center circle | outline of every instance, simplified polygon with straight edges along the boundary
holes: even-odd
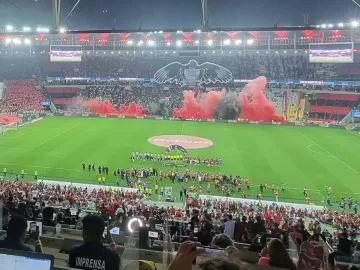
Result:
[[[212,141],[205,138],[195,136],[181,135],[161,135],[159,136],[154,136],[149,138],[148,140],[151,144],[163,147],[168,147],[172,145],[179,145],[185,148],[186,149],[196,149],[205,148],[209,147],[213,145]]]

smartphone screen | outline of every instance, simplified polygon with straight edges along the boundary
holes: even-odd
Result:
[[[38,231],[36,222],[31,222],[30,225],[30,231],[31,233],[35,233],[36,231],[37,229]]]
[[[225,252],[222,250],[207,248],[205,248],[205,250],[200,256],[196,258],[196,263],[199,263],[203,261],[204,259],[215,256],[216,255],[218,255]]]

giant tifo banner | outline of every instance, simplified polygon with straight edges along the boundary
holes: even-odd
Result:
[[[176,61],[169,64],[160,69],[155,73],[154,78],[154,82],[159,84],[172,83],[177,84],[181,86],[195,86],[211,84],[216,83],[228,83],[232,81],[232,73],[226,68],[222,66],[218,65],[214,63],[207,62],[200,64],[195,60],[190,60],[188,63],[184,64]]]

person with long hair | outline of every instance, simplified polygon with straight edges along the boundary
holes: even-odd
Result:
[[[259,260],[258,264],[261,265],[267,265],[273,267],[283,268],[285,269],[296,270],[297,268],[295,264],[290,257],[284,245],[280,240],[275,238],[276,239],[271,239],[268,244],[264,249],[262,253],[263,258],[262,256]]]

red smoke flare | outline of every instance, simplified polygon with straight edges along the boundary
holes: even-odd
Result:
[[[223,90],[222,92],[212,91],[201,94],[196,100],[195,96],[195,92],[188,90],[184,90],[184,104],[182,108],[174,108],[174,116],[183,119],[189,118],[202,119],[210,119],[214,118],[214,112],[217,105],[219,101],[225,93]]]
[[[275,106],[265,97],[266,77],[258,77],[258,78],[246,85],[243,91],[239,93],[238,98],[234,102],[238,101],[240,103],[241,115],[237,118],[240,118],[252,121],[273,121],[282,122],[286,121],[283,116],[280,116],[275,113]],[[212,91],[202,94],[196,100],[194,91],[184,91],[184,104],[182,108],[175,108],[173,115],[176,117],[183,119],[191,118],[198,119],[210,119],[214,118],[214,112],[221,98],[225,95],[225,91],[217,92],[219,91]]]
[[[246,120],[255,121],[265,121],[269,122],[271,121],[284,122],[285,118],[276,114],[274,105],[266,98],[265,94],[265,90],[267,81],[265,77],[261,76],[246,85],[242,92],[240,92],[238,98],[241,105],[241,114],[239,117]]]
[[[98,103],[96,100],[92,99],[93,100],[89,100],[84,103],[84,107],[88,109],[93,113],[101,115],[113,115],[134,116],[144,116],[144,110],[143,106],[138,106],[135,102],[131,102],[127,108],[124,104],[120,104],[120,111],[116,110],[113,105],[109,100],[105,100],[101,103]]]
[[[14,123],[19,122],[22,120],[18,117],[14,116],[3,115],[1,116],[0,117],[0,123],[5,124],[5,125]]]

